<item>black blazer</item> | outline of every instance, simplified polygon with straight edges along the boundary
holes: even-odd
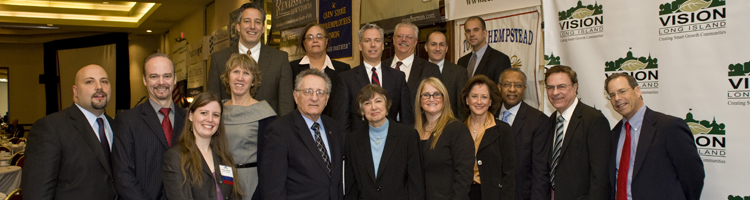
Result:
[[[414,55],[414,57],[407,83],[409,90],[409,95],[410,99],[408,102],[414,103],[417,95],[418,86],[419,86],[422,80],[432,77],[441,78],[441,74],[438,66],[426,60],[419,58]],[[389,58],[381,63],[389,67],[391,66],[394,58]]]
[[[259,188],[262,199],[281,199],[294,200],[299,199],[342,200],[343,196],[342,172],[343,168],[343,141],[345,133],[337,122],[328,116],[321,115],[323,126],[327,135],[329,147],[331,164],[331,173],[329,174],[324,161],[313,137],[312,132],[305,122],[301,114],[297,109],[279,118],[270,124],[264,133],[265,141],[261,153],[262,157],[259,161]]]
[[[633,199],[676,199],[699,200],[703,188],[705,175],[702,160],[698,154],[692,133],[683,119],[667,115],[647,108],[645,112],[637,146],[632,146],[636,151],[631,184],[631,194]],[[609,172],[611,192],[611,199],[614,200],[616,195],[617,167],[616,163],[618,143],[622,128],[622,120],[612,130],[612,152],[609,167]]]
[[[162,162],[153,162],[163,160],[163,155],[170,147],[167,142],[157,114],[148,99],[147,101],[117,115],[113,128],[114,133],[116,139],[112,148],[112,160],[115,177],[115,184],[117,191],[121,198],[126,200],[153,199],[167,200],[161,178]],[[173,125],[172,145],[176,144],[184,126],[186,114],[186,110],[175,105]]]
[[[457,65],[449,62],[446,60],[444,63],[443,69],[441,75],[441,79],[447,90],[450,102],[451,108],[456,118],[463,122],[468,116],[468,111],[462,106],[461,101],[461,92],[465,85],[468,80],[468,77],[466,68]]]
[[[437,142],[434,149],[430,149],[433,138],[432,135],[421,148],[423,157],[423,168],[425,179],[425,192],[427,200],[446,200],[450,199],[457,200],[469,200],[470,185],[472,184],[474,162],[475,158],[474,153],[474,144],[470,133],[467,127],[459,121],[452,121],[447,124]]]
[[[233,192],[233,185],[224,184],[222,178],[219,165],[232,165],[235,163],[221,163],[220,159],[215,152],[212,152],[214,163],[214,173],[212,173],[205,160],[201,157],[203,172],[201,175],[202,181],[199,183],[191,184],[189,179],[185,180],[180,167],[181,163],[180,152],[182,147],[179,145],[175,145],[164,154],[162,179],[165,187],[165,192],[168,199],[175,200],[213,200],[217,199],[216,183],[218,184],[223,195],[223,199],[235,199]],[[197,148],[195,145],[193,148]]]
[[[93,199],[112,200],[116,198],[116,194],[110,162],[106,157],[96,133],[91,126],[81,110],[75,104],[59,112],[51,114],[36,121],[32,127],[29,135],[25,153],[26,157],[25,164],[23,169],[21,185],[25,199]],[[113,125],[113,120],[107,115],[108,124]]]
[[[531,199],[538,200],[546,200],[550,199],[550,184],[549,165],[550,153],[546,142],[551,132],[553,124],[550,121],[549,117],[542,112],[530,106],[522,101],[511,126],[512,133],[515,139],[516,161],[516,200],[527,200]],[[502,118],[502,115],[498,109],[498,118]]]
[[[258,61],[262,79],[254,98],[258,100],[266,100],[278,115],[283,115],[293,110],[295,105],[292,95],[293,91],[293,79],[291,69],[288,60],[288,53],[279,50],[261,43],[259,60]],[[233,44],[229,47],[218,51],[211,55],[211,62],[209,68],[206,86],[208,91],[218,95],[223,99],[229,99],[230,97],[221,81],[220,76],[223,75],[226,68],[226,63],[233,53],[239,53],[238,44]]]
[[[332,117],[338,121],[347,132],[368,126],[366,122],[362,121],[362,117],[357,110],[358,105],[356,98],[360,90],[366,85],[370,84],[370,79],[363,64],[350,70],[339,73],[337,82],[336,95],[331,97],[333,101],[328,104],[332,106]],[[414,102],[409,98],[409,88],[406,83],[404,73],[396,70],[388,66],[385,62],[381,62],[382,71],[383,75],[380,76],[382,87],[386,90],[388,97],[392,102],[391,107],[388,113],[388,117],[395,118],[400,112],[400,123],[408,125],[412,125],[414,122],[413,106]]]
[[[379,174],[375,176],[369,133],[369,126],[360,128],[346,136],[346,157],[349,158],[346,163],[346,200],[366,199],[401,200],[424,199],[424,186],[419,146],[419,134],[411,127],[397,123],[389,119],[389,125],[384,148],[379,165]]]
[[[566,130],[557,167],[555,179],[555,199],[590,199],[595,200],[602,199],[606,199],[610,197],[610,188],[608,174],[611,147],[609,123],[600,111],[585,104],[579,101],[573,113],[568,126]],[[551,152],[553,147],[552,143],[555,133],[551,133],[547,140],[548,152]],[[554,112],[550,118],[553,124],[556,122],[557,112]]]
[[[487,76],[495,82],[499,82],[499,77],[502,71],[506,69],[511,67],[510,59],[507,55],[495,49],[490,46],[488,46],[477,66],[474,75],[482,74]],[[458,60],[457,64],[464,67],[464,71],[469,63],[473,53],[473,51],[468,54],[462,57]]]
[[[515,142],[511,131],[511,127],[506,123],[499,120],[495,120],[496,126],[490,128],[485,131],[476,154],[476,160],[479,171],[481,186],[482,199],[492,199],[513,200],[515,195],[516,173],[516,165]]]
[[[333,64],[334,70],[327,68],[324,69],[324,73],[328,76],[332,83],[332,87],[330,93],[330,97],[334,97],[336,94],[334,90],[337,85],[337,80],[336,78],[338,74],[344,71],[351,69],[351,68],[348,64],[335,60],[331,60],[332,64]],[[302,71],[306,70],[310,68],[309,64],[305,64],[299,65],[301,59],[290,62],[290,65],[293,73],[292,79],[295,81],[297,75]],[[328,104],[331,106],[327,106],[322,113],[325,115],[331,116],[331,110],[333,106],[332,104]],[[296,85],[296,82],[294,82],[293,85]],[[295,107],[296,109],[296,104]]]

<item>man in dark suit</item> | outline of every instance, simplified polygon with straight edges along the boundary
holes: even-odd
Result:
[[[262,199],[285,199],[292,200],[301,199],[336,200],[343,199],[343,185],[342,180],[344,135],[346,133],[336,121],[329,117],[321,114],[327,103],[331,86],[331,81],[323,72],[313,69],[302,71],[296,78],[297,86],[293,93],[294,98],[297,105],[297,110],[279,118],[269,125],[264,135],[265,139],[259,162],[259,185]]]
[[[612,152],[609,164],[609,174],[612,195],[610,199],[615,200],[650,199],[681,199],[696,200],[700,199],[705,177],[703,164],[697,152],[693,136],[685,121],[679,118],[654,111],[644,105],[640,88],[635,78],[625,73],[617,73],[609,76],[605,81],[605,89],[613,109],[624,117],[612,130],[611,147]]]
[[[262,78],[262,83],[258,88],[256,94],[255,99],[260,100],[266,100],[280,117],[294,109],[293,99],[290,92],[293,88],[293,79],[287,53],[261,43],[260,40],[265,30],[265,18],[266,14],[263,8],[251,3],[247,3],[242,5],[240,14],[236,20],[236,29],[240,37],[239,43],[230,45],[230,47],[223,49],[212,54],[207,83],[207,91],[212,92],[218,95],[223,99],[228,99],[229,95],[220,78],[226,69],[226,63],[232,53],[248,54],[258,62]]]
[[[577,98],[578,83],[576,73],[570,67],[558,65],[548,69],[545,75],[546,89],[549,101],[556,110],[549,119],[555,124],[552,132],[547,141],[547,145],[550,153],[550,176],[553,198],[558,200],[569,199],[608,199],[610,193],[608,173],[608,167],[610,155],[610,134],[609,123],[600,111],[581,102]]]
[[[498,84],[503,102],[501,108],[496,115],[498,119],[510,124],[515,139],[516,159],[516,200],[546,200],[550,199],[549,154],[546,144],[547,139],[550,133],[551,124],[548,117],[542,112],[535,108],[530,106],[523,101],[526,85],[527,77],[522,71],[516,68],[509,68],[501,73],[500,81]]]
[[[409,88],[409,102],[414,103],[418,87],[422,80],[432,77],[440,78],[440,71],[437,65],[436,65],[416,56],[414,52],[418,43],[419,28],[410,22],[403,22],[396,25],[393,37],[393,44],[396,52],[394,57],[382,62],[395,69],[404,73],[407,78],[406,81]]]
[[[488,46],[486,41],[488,33],[485,22],[481,17],[473,16],[467,19],[464,25],[466,39],[472,48],[472,52],[460,58],[458,62],[458,65],[465,67],[469,77],[479,74],[482,74],[493,79],[493,81],[497,83],[501,72],[506,69],[511,67],[510,60],[507,55]]]
[[[410,97],[410,92],[403,72],[399,71],[387,66],[382,67],[381,57],[383,49],[383,30],[375,24],[366,24],[359,30],[359,46],[362,53],[364,62],[359,66],[338,74],[338,86],[333,100],[332,117],[338,121],[347,132],[355,130],[361,127],[367,126],[360,113],[356,112],[357,106],[356,98],[361,88],[368,84],[378,84],[387,91],[388,98],[393,102],[388,114],[393,119],[398,115],[400,118],[399,122],[408,125],[413,125],[414,121],[413,106],[414,102]]]
[[[186,113],[185,109],[174,105],[171,94],[176,82],[174,74],[174,65],[167,55],[160,53],[155,53],[145,58],[143,66],[143,81],[149,93],[149,100],[129,110],[118,114],[115,121],[114,130],[116,139],[113,145],[112,160],[116,188],[122,200],[141,200],[145,199],[158,200],[167,200],[161,178],[162,166],[163,162],[154,162],[163,160],[163,155],[172,145],[176,144],[184,125]]]
[[[437,65],[441,73],[441,80],[447,89],[451,107],[455,117],[462,121],[467,117],[468,113],[461,104],[461,91],[468,80],[468,77],[466,69],[450,62],[445,62],[445,56],[449,48],[445,34],[439,31],[433,31],[428,37],[427,43],[425,45],[425,49],[428,54],[430,62]]]
[[[111,127],[112,119],[104,113],[111,94],[111,88],[106,71],[98,65],[88,65],[79,70],[75,77],[75,84],[72,88],[74,93],[74,104],[59,112],[51,114],[36,121],[32,127],[28,139],[24,172],[22,176],[23,199],[39,200],[54,199],[93,199],[112,200],[117,197],[111,169],[110,156],[113,133]]]

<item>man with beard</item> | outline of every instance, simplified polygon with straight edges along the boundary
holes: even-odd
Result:
[[[460,105],[461,101],[461,91],[464,87],[468,79],[467,73],[466,69],[451,62],[446,62],[445,56],[449,48],[445,34],[439,31],[435,31],[429,34],[427,42],[425,45],[425,49],[429,57],[429,62],[436,64],[439,68],[441,75],[441,80],[448,91],[450,99],[451,108],[455,117],[462,121],[467,117],[468,112],[464,110],[463,106]]]
[[[468,74],[468,78],[478,74],[482,74],[493,79],[493,81],[497,83],[501,72],[506,69],[511,67],[510,60],[507,55],[488,46],[487,41],[486,41],[488,32],[483,18],[476,16],[472,16],[467,19],[464,25],[464,28],[466,40],[471,46],[472,52],[460,58],[457,64],[465,67]]]
[[[244,3],[240,9],[240,14],[236,19],[236,29],[240,37],[238,44],[232,44],[228,47],[212,54],[207,83],[207,91],[219,95],[221,99],[229,99],[228,88],[225,88],[220,77],[226,69],[226,62],[233,53],[248,54],[259,64],[262,80],[262,85],[258,86],[255,99],[260,100],[266,100],[280,117],[281,116],[295,109],[292,95],[293,83],[292,71],[288,59],[287,53],[261,43],[260,41],[265,30],[266,13],[263,8],[251,3]]]
[[[37,200],[52,199],[115,199],[116,195],[111,168],[110,155],[113,133],[111,128],[112,118],[105,114],[105,108],[110,98],[111,87],[106,71],[98,65],[89,65],[80,69],[75,76],[75,83],[72,87],[74,104],[65,109],[42,118],[35,122],[28,137],[28,144],[26,148],[26,157],[22,183],[24,198]]]
[[[117,115],[114,126],[116,140],[113,145],[112,160],[116,188],[122,200],[139,200],[143,199],[160,200],[166,200],[161,178],[162,162],[154,162],[163,160],[163,155],[172,145],[176,144],[185,121],[186,110],[176,106],[172,101],[171,95],[176,83],[173,63],[166,54],[155,53],[144,59],[143,70],[143,82],[149,93],[149,100],[131,109]]]

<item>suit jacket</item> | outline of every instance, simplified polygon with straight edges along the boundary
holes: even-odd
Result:
[[[610,194],[608,171],[611,147],[609,123],[600,111],[585,104],[579,101],[572,115],[568,126],[566,130],[556,171],[555,182],[555,199],[589,199],[596,200],[609,198]],[[552,143],[555,133],[551,133],[547,140],[548,152],[551,152],[553,147]],[[550,118],[551,121],[556,121],[557,115],[556,111]]]
[[[224,184],[221,174],[219,165],[233,165],[233,163],[221,163],[220,159],[215,152],[212,152],[214,163],[214,173],[211,172],[209,167],[205,160],[202,156],[200,157],[202,162],[202,171],[201,175],[202,181],[195,184],[191,184],[189,179],[186,180],[181,171],[181,163],[180,152],[182,147],[176,144],[166,152],[164,156],[161,178],[165,187],[165,193],[168,199],[173,200],[212,200],[217,199],[217,195],[216,184],[220,188],[224,199],[235,199],[233,193],[233,185]],[[197,148],[195,145],[191,148]]]
[[[447,124],[437,142],[434,149],[430,149],[433,138],[432,135],[421,148],[423,157],[423,170],[425,178],[425,189],[426,199],[433,200],[468,200],[473,177],[473,169],[475,158],[474,151],[474,143],[467,127],[459,121],[454,121]]]
[[[346,157],[349,158],[346,163],[346,200],[364,199],[402,200],[424,199],[424,182],[421,163],[419,144],[419,134],[411,127],[397,123],[389,119],[388,131],[378,169],[377,177],[375,176],[374,163],[370,143],[369,126],[360,128],[346,136]]]
[[[368,125],[362,119],[361,114],[357,112],[358,104],[356,101],[359,91],[366,85],[370,84],[370,79],[363,64],[357,67],[339,74],[337,78],[338,85],[335,90],[336,94],[333,98],[333,102],[328,104],[332,106],[332,117],[338,121],[346,131],[352,131]],[[396,70],[388,66],[385,62],[381,62],[382,71],[383,75],[380,76],[382,87],[386,90],[388,97],[392,102],[388,115],[394,119],[400,112],[400,123],[408,125],[412,125],[414,122],[413,106],[414,102],[409,98],[409,88],[406,83],[404,73]]]
[[[438,66],[426,60],[420,58],[415,55],[410,71],[407,83],[409,90],[409,95],[410,99],[408,102],[414,103],[417,95],[418,86],[419,86],[422,80],[432,77],[441,78],[440,70]],[[390,67],[392,63],[394,58],[390,58],[382,62],[382,63]]]
[[[261,77],[261,84],[258,88],[254,98],[258,100],[266,100],[278,115],[283,115],[294,109],[294,101],[292,96],[293,90],[293,79],[290,65],[289,65],[287,53],[261,43],[259,60],[258,61]],[[219,77],[223,75],[226,68],[226,64],[232,53],[239,53],[238,44],[232,44],[230,47],[223,49],[212,54],[209,69],[207,83],[207,91],[212,92],[218,95],[223,99],[229,99],[230,95]]]
[[[492,199],[513,200],[516,192],[516,165],[515,142],[511,131],[511,127],[506,123],[495,119],[496,126],[490,128],[485,131],[476,154],[477,163],[481,184],[481,195],[483,199]]]
[[[351,68],[348,64],[335,60],[331,60],[332,64],[333,64],[334,70],[328,68],[324,68],[325,74],[331,79],[332,85],[330,97],[334,97],[336,94],[334,89],[337,87],[337,80],[336,78],[338,74],[344,71],[351,69]],[[291,62],[290,63],[292,70],[293,77],[292,79],[296,81],[296,77],[300,72],[305,70],[310,69],[309,64],[304,64],[300,65],[301,58]],[[328,106],[324,109],[323,114],[326,115],[331,116],[331,110],[333,106]],[[293,84],[296,85],[296,82]],[[296,109],[296,104],[295,107]]]
[[[468,81],[468,77],[466,68],[457,65],[449,62],[446,60],[444,63],[443,70],[441,74],[441,80],[448,90],[448,94],[450,102],[451,108],[454,114],[460,121],[464,121],[468,117],[468,112],[462,105],[461,96],[461,92],[465,86],[466,82]]]
[[[506,69],[511,67],[510,61],[509,57],[505,54],[488,46],[477,66],[476,66],[474,75],[482,74],[493,80],[495,83],[499,82],[499,77],[502,71]],[[458,65],[463,66],[465,71],[472,56],[473,52],[470,53],[460,58],[457,63]]]
[[[113,129],[116,139],[113,144],[112,161],[116,188],[121,199],[132,200],[155,199],[166,200],[164,189],[161,179],[162,162],[154,162],[163,160],[163,153],[170,149],[157,114],[150,102],[146,101],[130,110],[117,114]],[[185,122],[186,110],[175,105],[174,114],[172,144],[176,144],[180,135]]]
[[[550,199],[550,184],[549,165],[550,153],[546,142],[549,136],[553,126],[548,116],[537,109],[530,106],[522,101],[511,126],[512,133],[515,139],[516,163],[516,200],[527,200],[531,199],[538,200],[546,200]],[[499,112],[496,116],[503,116]]]
[[[637,146],[632,146],[636,151],[631,183],[631,194],[633,199],[678,199],[699,200],[704,184],[705,173],[702,161],[697,152],[693,136],[685,121],[679,118],[660,113],[647,108],[645,112]],[[618,143],[622,128],[622,120],[612,130],[612,152],[609,167],[609,172],[611,192],[611,199],[616,199],[617,167],[616,163]]]
[[[36,121],[32,127],[29,135],[26,150],[26,158],[22,176],[22,187],[24,191],[24,199],[38,200],[45,199],[104,199],[112,200],[116,198],[116,194],[110,162],[105,155],[99,139],[81,110],[75,104],[59,112],[51,114]],[[113,119],[107,116],[109,124],[113,124]]]
[[[324,128],[326,132],[328,141],[330,154],[331,168],[330,174],[313,137],[310,129],[305,122],[301,114],[297,109],[277,119],[268,126],[264,135],[265,139],[258,168],[259,172],[259,186],[262,199],[274,199],[301,200],[305,199],[330,200],[343,200],[342,170],[343,146],[344,132],[336,121],[326,115],[321,115]]]

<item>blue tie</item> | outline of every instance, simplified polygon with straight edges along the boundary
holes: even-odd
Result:
[[[503,112],[502,121],[508,123],[508,120],[511,114],[512,113],[507,110],[506,110],[504,111]]]

